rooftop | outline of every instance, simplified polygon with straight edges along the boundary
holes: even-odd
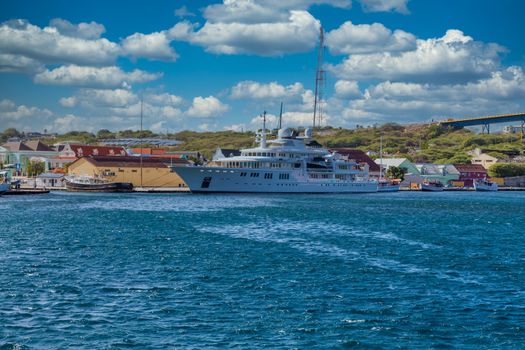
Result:
[[[466,172],[481,172],[486,173],[486,170],[482,165],[478,164],[454,164],[454,166],[458,171],[463,173]]]
[[[119,167],[133,167],[154,168],[163,168],[173,163],[178,164],[189,164],[188,160],[180,159],[169,159],[153,157],[119,156],[121,157],[107,156],[89,156],[81,158],[87,161],[96,166]]]
[[[340,154],[346,156],[350,159],[352,159],[359,163],[367,163],[369,167],[369,171],[374,172],[379,172],[380,168],[378,164],[364,152],[360,150],[351,149],[347,148],[333,148],[332,151],[335,151]]]
[[[179,141],[166,139],[146,138],[124,138],[120,139],[107,139],[100,141],[107,145],[118,145],[127,147],[131,146],[142,145],[140,144],[146,145],[171,146],[175,146],[184,142]]]

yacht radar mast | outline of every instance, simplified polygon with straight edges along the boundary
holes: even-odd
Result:
[[[266,140],[267,142],[266,135],[266,111],[264,111],[262,115],[263,121],[263,126],[262,131],[260,137],[260,147],[262,148],[266,148],[267,145]]]

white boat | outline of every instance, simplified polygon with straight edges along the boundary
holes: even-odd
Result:
[[[474,181],[474,187],[476,191],[498,191],[498,184],[496,183],[491,182],[485,179],[483,180],[478,180]]]
[[[378,184],[378,192],[398,192],[400,188],[400,183],[396,183],[393,181],[387,179],[383,179],[383,156],[382,135],[380,138],[380,172]]]
[[[7,171],[0,171],[0,195],[8,191],[9,191],[10,187],[10,180],[9,180]]]
[[[276,139],[267,141],[264,123],[262,132],[258,134],[259,147],[241,150],[241,156],[219,158],[203,166],[188,165],[184,166],[177,165],[172,167],[172,171],[176,172],[185,182],[192,192],[272,193],[364,193],[377,192],[377,181],[369,180],[367,168],[362,169],[355,161],[349,160],[337,153],[332,153],[313,140],[311,129],[306,129],[303,136],[296,136],[292,130],[287,128],[280,129]]]
[[[437,181],[426,181],[420,184],[420,190],[423,191],[434,192],[438,192],[443,191],[444,187],[444,186],[441,182]]]
[[[400,189],[400,185],[399,183],[395,183],[391,181],[387,180],[380,180],[378,183],[378,192],[398,192]]]

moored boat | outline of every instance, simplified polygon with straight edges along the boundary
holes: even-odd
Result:
[[[84,176],[66,176],[65,179],[66,187],[67,191],[76,192],[131,192],[134,186],[130,183],[124,182],[112,182],[102,179],[94,177]]]
[[[380,180],[378,183],[378,192],[398,192],[400,189],[400,184],[392,181],[384,180]]]
[[[426,181],[420,184],[420,189],[421,191],[434,192],[438,192],[443,191],[444,187],[444,186],[441,182],[437,181]]]
[[[496,183],[490,182],[489,180],[485,179],[481,180],[474,181],[474,187],[476,191],[498,191],[498,184]]]
[[[0,195],[10,190],[10,182],[9,180],[7,171],[0,171]]]

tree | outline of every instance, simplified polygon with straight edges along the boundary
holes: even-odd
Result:
[[[9,129],[5,129],[3,133],[6,138],[15,137],[20,137],[22,135],[17,129],[13,128],[7,128]]]
[[[36,176],[44,172],[45,170],[45,162],[31,161],[27,164],[27,173],[31,176]]]
[[[110,131],[107,129],[102,129],[98,131],[96,137],[97,135],[97,139],[113,139],[115,138],[115,134],[114,134]]]
[[[387,178],[392,179],[399,179],[402,181],[404,180],[404,176],[407,172],[407,169],[402,167],[392,166],[387,169],[386,174],[385,174]]]

